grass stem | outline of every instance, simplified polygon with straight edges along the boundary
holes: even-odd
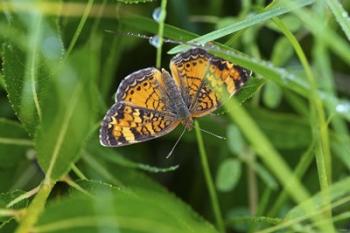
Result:
[[[156,67],[159,68],[161,67],[161,59],[163,42],[164,26],[164,24],[166,16],[166,10],[167,0],[162,0],[161,3],[161,10],[159,18],[159,22],[158,33],[159,43],[157,46],[156,64]]]
[[[206,152],[204,147],[204,143],[200,129],[199,124],[196,120],[195,122],[195,128],[196,134],[199,150],[200,157],[203,170],[207,187],[208,189],[211,202],[215,217],[217,225],[218,228],[221,233],[225,232],[225,230],[224,223],[219,204],[217,195],[212,177],[209,166]]]

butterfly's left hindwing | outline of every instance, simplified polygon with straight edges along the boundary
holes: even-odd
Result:
[[[118,102],[113,105],[107,113],[103,120],[100,131],[100,143],[105,146],[111,146],[116,147],[146,141],[166,134],[173,130],[180,122],[175,119],[171,116],[152,110],[126,104],[127,103]]]

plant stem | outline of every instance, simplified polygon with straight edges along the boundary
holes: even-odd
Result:
[[[225,232],[225,230],[224,223],[219,204],[217,195],[212,178],[210,170],[208,163],[207,157],[201,132],[200,131],[199,123],[195,120],[195,128],[199,151],[201,162],[209,194],[217,225],[218,228],[220,232]]]
[[[55,182],[50,181],[52,182],[43,182],[38,193],[37,194],[34,198],[30,205],[25,213],[24,217],[21,221],[19,226],[16,230],[15,233],[27,233],[31,232],[32,229],[35,224],[43,211],[48,197],[55,183]]]
[[[72,164],[72,170],[79,178],[83,180],[87,180],[87,178],[75,164]]]
[[[166,16],[166,10],[167,0],[162,0],[161,5],[161,11],[159,19],[159,23],[158,32],[159,43],[157,49],[156,63],[156,67],[159,68],[161,67],[161,60],[162,50],[163,40],[164,28],[164,24]]]

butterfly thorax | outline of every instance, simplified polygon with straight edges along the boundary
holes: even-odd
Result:
[[[171,76],[166,70],[162,69],[162,75],[165,87],[165,90],[169,98],[170,106],[170,107],[178,120],[183,120],[191,118],[191,115],[189,110],[182,96],[180,91],[175,83],[174,79]]]

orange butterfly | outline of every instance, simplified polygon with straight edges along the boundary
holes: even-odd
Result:
[[[165,135],[174,129],[181,123],[190,131],[194,119],[208,114],[220,107],[225,97],[230,97],[243,86],[250,76],[250,72],[242,67],[235,65],[230,62],[214,56],[199,48],[195,48],[187,51],[176,56],[171,60],[170,65],[171,75],[164,68],[160,71],[155,68],[147,68],[134,72],[123,79],[119,86],[115,96],[116,103],[112,106],[106,114],[102,122],[100,132],[100,143],[104,146],[116,147],[145,141]]]

